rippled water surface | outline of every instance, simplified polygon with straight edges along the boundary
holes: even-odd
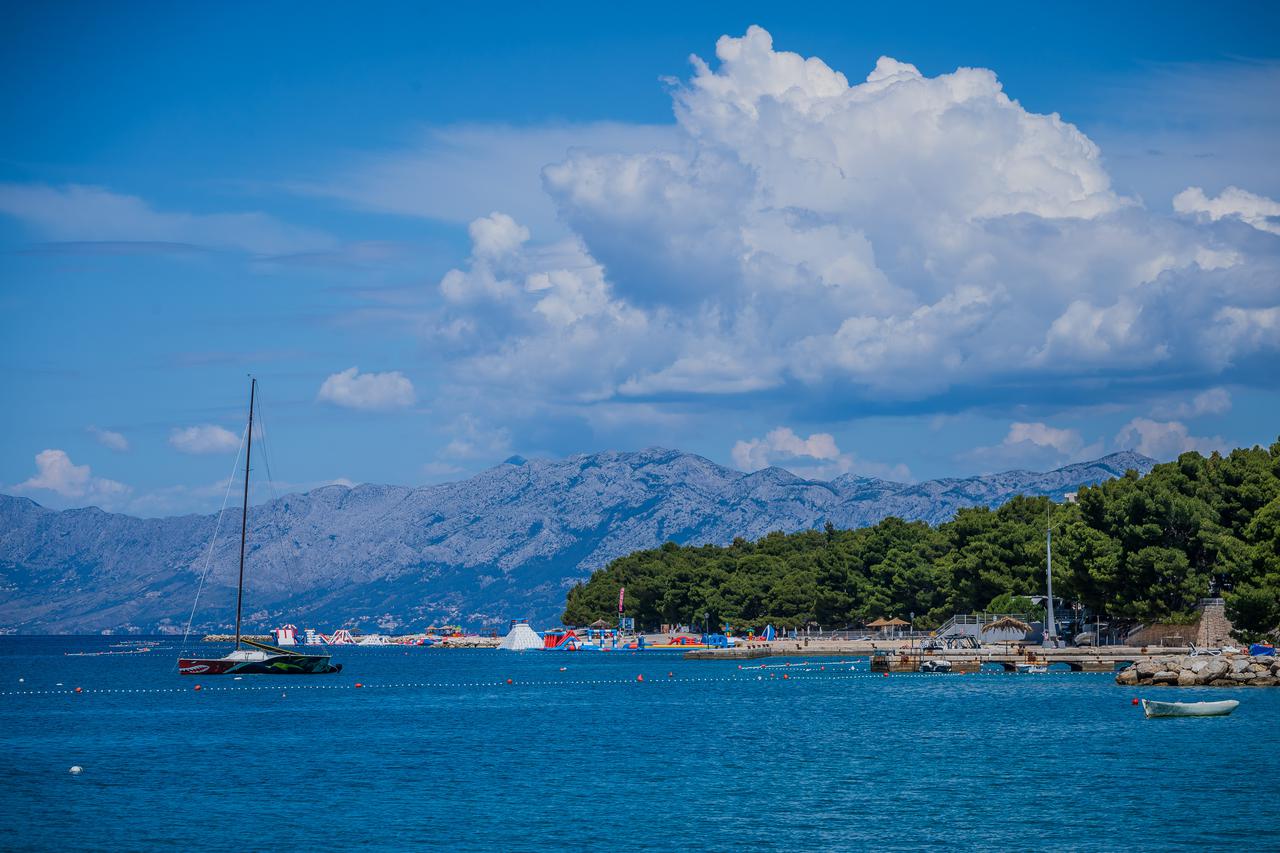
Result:
[[[821,660],[783,670],[740,670],[737,664],[688,662],[675,653],[523,653],[387,648],[335,648],[345,671],[334,676],[185,678],[175,674],[173,641],[158,641],[152,653],[78,658],[65,652],[107,650],[118,638],[0,638],[0,847],[16,850],[456,850],[750,850],[977,848],[1069,850],[1278,849],[1275,797],[1280,788],[1280,689],[1164,689],[1142,693],[1163,699],[1238,698],[1242,706],[1228,718],[1146,720],[1130,699],[1139,694],[1104,675],[878,675]]]

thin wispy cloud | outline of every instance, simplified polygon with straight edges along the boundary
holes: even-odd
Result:
[[[127,452],[130,448],[129,441],[122,433],[93,426],[86,429],[101,445],[117,452]]]
[[[168,441],[171,447],[183,453],[192,454],[218,454],[236,451],[240,445],[241,437],[221,426],[210,424],[203,424],[194,426],[172,429]],[[255,426],[255,438],[257,432]]]
[[[613,122],[591,122],[528,125],[488,124],[461,124],[423,130],[420,145],[362,156],[349,164],[337,167],[337,176],[297,180],[282,187],[298,194],[332,198],[363,210],[464,223],[495,210],[503,211],[547,234],[560,230],[554,205],[543,190],[541,172],[546,165],[562,161],[571,150],[636,152],[674,142],[674,128]]]
[[[200,247],[246,252],[251,254],[274,255],[330,249],[336,245],[335,239],[313,229],[290,225],[260,212],[198,214],[158,209],[141,198],[100,187],[74,184],[58,187],[41,184],[0,184],[0,212],[23,222],[47,240],[58,241],[82,253],[99,244],[106,253],[191,251]]]

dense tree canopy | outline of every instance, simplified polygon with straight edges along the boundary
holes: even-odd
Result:
[[[937,624],[954,613],[975,611],[1044,591],[1046,525],[1053,527],[1055,595],[1116,619],[1133,623],[1188,619],[1198,599],[1217,593],[1226,597],[1229,615],[1242,637],[1272,633],[1280,624],[1280,443],[1259,447],[1206,457],[1191,451],[1141,477],[1136,473],[1080,490],[1076,503],[1052,503],[1048,498],[1015,497],[997,509],[961,509],[953,520],[936,527],[894,518],[858,530],[808,530],[792,534],[772,533],[755,543],[738,539],[728,546],[682,546],[672,543],[619,558],[568,592],[564,623],[582,624],[615,615],[618,587],[627,586],[627,612],[646,627],[669,623],[751,626],[852,625],[877,617],[917,615],[917,625]]]

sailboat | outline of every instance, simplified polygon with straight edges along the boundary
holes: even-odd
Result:
[[[342,665],[330,663],[330,656],[303,654],[243,638],[241,632],[249,492],[249,477],[253,432],[253,422],[256,392],[256,377],[251,382],[243,500],[236,615],[235,649],[224,657],[211,659],[193,658],[180,658],[178,662],[179,673],[184,675],[259,674],[323,674],[340,672]]]

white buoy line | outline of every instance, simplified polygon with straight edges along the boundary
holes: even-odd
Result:
[[[812,667],[792,667],[788,670],[770,672],[767,679],[761,674],[746,675],[747,668],[726,676],[662,676],[601,679],[505,679],[497,681],[438,681],[339,684],[289,684],[285,690],[332,690],[451,689],[474,688],[596,686],[631,684],[748,683],[762,681],[841,681],[860,679],[921,678],[943,681],[961,677],[980,677],[1059,678],[1065,676],[1105,676],[1114,674],[1069,671],[1037,674],[1033,677],[1016,673],[991,671],[967,673],[903,673],[824,671]],[[98,694],[144,694],[218,692],[226,693],[277,690],[283,686],[278,683],[267,685],[212,685],[201,683],[182,687],[136,688],[101,688],[85,687],[56,689],[0,691],[0,696],[32,696]],[[755,674],[761,668],[753,666],[750,671]]]

